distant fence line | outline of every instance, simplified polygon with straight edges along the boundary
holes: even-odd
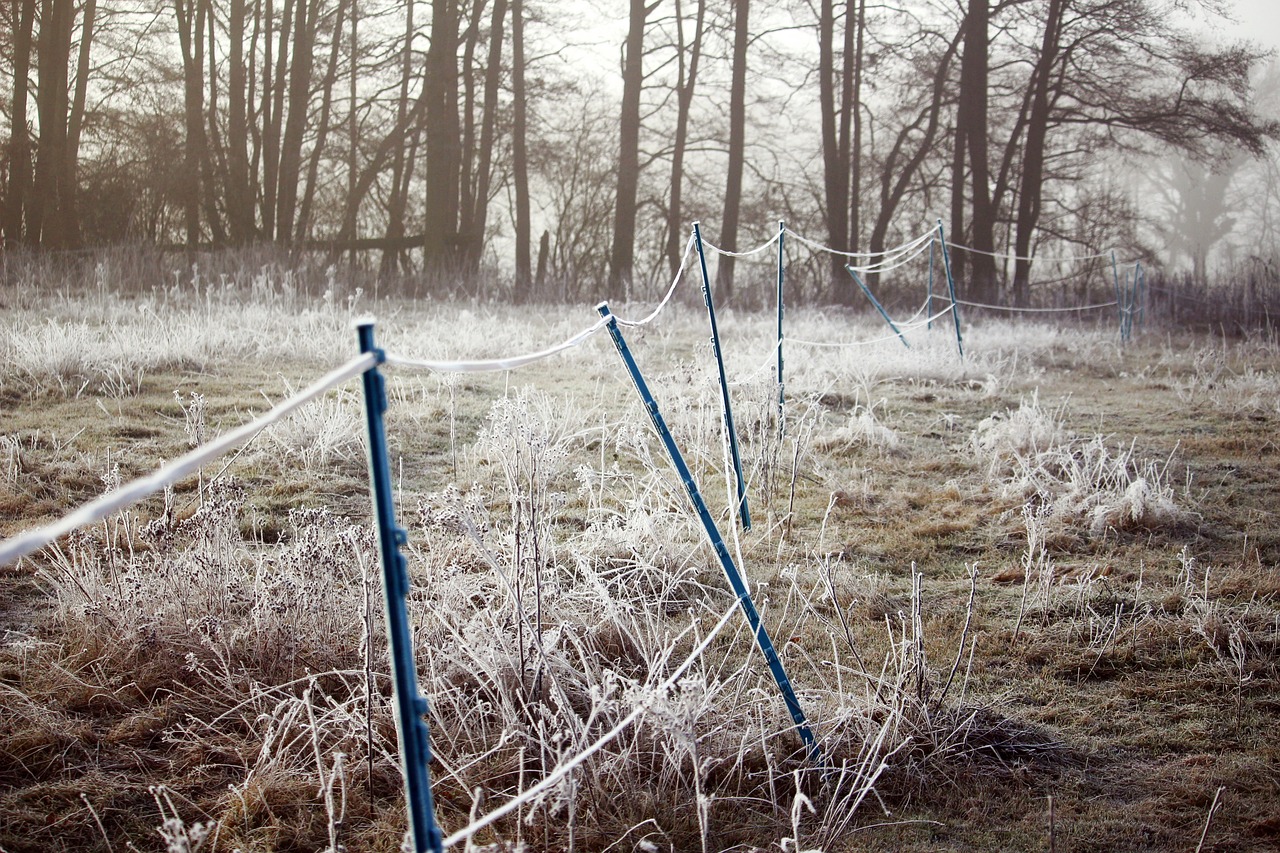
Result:
[[[1189,276],[1153,277],[1148,287],[1149,292],[1147,310],[1152,321],[1165,326],[1237,335],[1260,331],[1272,334],[1280,317],[1280,278],[1273,268],[1269,271],[1246,271],[1244,279],[1227,285],[1212,285],[1196,282]]]
[[[676,275],[657,309],[639,320],[614,317],[604,302],[596,307],[602,318],[560,342],[536,351],[470,361],[426,361],[396,356],[374,346],[372,320],[358,326],[360,354],[254,420],[70,512],[54,522],[0,542],[0,566],[39,551],[71,531],[103,519],[179,481],[326,392],[360,375],[363,382],[372,494],[381,551],[398,734],[414,851],[438,851],[469,839],[475,833],[547,791],[647,711],[649,702],[638,703],[629,715],[528,790],[445,838],[436,822],[427,767],[430,757],[425,718],[427,703],[418,691],[414,649],[406,606],[410,584],[406,560],[399,550],[408,537],[396,522],[383,415],[389,403],[379,366],[386,365],[453,373],[505,371],[533,364],[578,346],[603,329],[608,331],[658,434],[735,592],[734,602],[692,652],[666,679],[652,689],[655,696],[668,690],[728,624],[735,609],[741,610],[771,671],[815,770],[826,773],[826,761],[745,584],[619,329],[646,326],[658,317],[684,278],[692,252],[696,248],[722,390],[725,436],[733,455],[739,483],[738,519],[746,529],[750,524],[716,323],[703,249],[739,257],[761,253],[776,242],[777,342],[771,356],[777,356],[778,420],[779,436],[784,425],[783,365],[784,245],[789,230],[779,221],[776,236],[763,245],[739,254],[703,245],[696,223]],[[909,347],[904,331],[925,327],[948,314],[952,315],[959,355],[963,359],[958,305],[1004,310],[1007,306],[975,305],[956,299],[948,263],[943,264],[949,293],[934,292],[933,252],[930,256],[928,301],[909,319],[897,323],[856,272],[883,272],[921,255],[930,244],[949,249],[940,222],[935,236],[924,234],[873,257],[834,251],[814,244],[809,248],[871,263],[845,267],[895,334],[871,341],[845,342],[845,346],[897,340]],[[1121,340],[1128,340],[1135,317],[1160,309],[1179,310],[1177,286],[1146,285],[1140,265],[1122,283],[1113,262],[1114,302],[1043,309],[1020,307],[1012,310],[1050,310],[1080,313],[1115,307],[1118,311]],[[1252,310],[1252,302],[1206,299],[1206,293],[1183,297],[1195,306],[1201,323],[1215,309]],[[1272,281],[1269,287],[1251,289],[1245,295],[1260,304],[1268,326],[1277,288]],[[828,345],[833,342],[794,341],[798,345]],[[933,314],[934,299],[947,307]]]
[[[205,285],[248,286],[264,272],[280,272],[277,279],[269,283],[302,297],[319,297],[336,287],[352,292],[361,287],[367,295],[522,302],[592,302],[602,297],[594,282],[573,282],[564,277],[519,291],[495,269],[381,274],[375,264],[334,266],[335,259],[350,253],[409,252],[422,247],[424,235],[407,235],[399,238],[313,239],[288,243],[261,242],[232,247],[208,242],[194,244],[135,244],[54,251],[10,247],[0,252],[0,284],[48,287],[59,292],[89,291],[107,287],[124,295],[182,284],[199,275]],[[1256,260],[1226,273],[1217,283],[1197,282],[1192,276],[1150,270],[1150,282],[1139,307],[1146,320],[1164,326],[1237,335],[1270,328],[1280,315],[1280,269]],[[937,242],[932,230],[878,253],[837,251],[789,229],[790,302],[795,305],[819,305],[831,302],[826,266],[814,263],[822,252],[854,259],[855,269],[872,277],[878,298],[893,311],[915,305],[926,274],[922,255]],[[1030,299],[1025,308],[1061,311],[1067,319],[1088,319],[1070,309],[1099,304],[1113,294],[1108,252],[1087,251],[1069,256],[1040,255],[1033,259],[1047,276],[1052,265],[1054,275],[1030,282]],[[739,294],[725,306],[743,309],[768,309],[771,272],[739,265]],[[960,303],[976,309],[1011,313],[1004,294],[984,309],[970,295],[969,281],[958,279],[955,282]],[[778,239],[744,251],[724,251],[707,242],[708,250],[741,259],[760,253]],[[630,297],[643,301],[653,288],[637,286]],[[977,253],[979,250],[948,240],[950,250]],[[1013,256],[995,251],[995,258],[1012,260]]]

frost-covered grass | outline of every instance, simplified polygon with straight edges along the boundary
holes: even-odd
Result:
[[[788,313],[786,429],[778,431],[772,317],[723,310],[720,322],[755,527],[734,532],[717,385],[702,312],[674,306],[651,327],[625,333],[751,588],[834,771],[825,782],[809,770],[781,699],[736,615],[670,690],[657,689],[734,603],[609,341],[602,335],[555,359],[511,374],[441,376],[388,367],[393,480],[401,524],[409,530],[410,607],[436,757],[431,768],[440,819],[449,832],[517,795],[640,706],[640,719],[563,782],[475,840],[494,849],[671,850],[1037,849],[1048,843],[1121,849],[1193,847],[1217,785],[1227,785],[1213,843],[1248,850],[1277,817],[1268,760],[1280,661],[1280,535],[1269,522],[1277,473],[1274,343],[1142,338],[1122,348],[1111,329],[973,322],[962,361],[948,326],[867,347],[809,347],[798,341],[846,342],[884,337],[880,321],[797,309]],[[0,720],[0,845],[6,850],[86,849],[397,850],[404,827],[375,552],[368,516],[359,390],[353,382],[253,440],[243,453],[5,573]],[[48,294],[0,316],[0,531],[50,517],[249,418],[355,352],[354,317],[376,312],[380,345],[407,357],[476,359],[544,348],[595,321],[592,309],[379,302],[333,283],[314,300],[273,273],[176,283],[126,298],[111,295],[109,270],[102,288],[83,300]],[[648,306],[613,306],[620,316],[640,316]]]
[[[1190,521],[1189,511],[1181,507],[1169,474],[1169,461],[1136,460],[1133,441],[1126,447],[1109,448],[1107,435],[1075,436],[1063,424],[1065,404],[1058,412],[1045,412],[1035,395],[1021,402],[1018,409],[992,415],[979,423],[972,436],[975,449],[990,460],[990,475],[1001,483],[1002,493],[1029,504],[1050,524],[1083,526],[1093,538],[1120,530],[1151,529]],[[1189,503],[1190,495],[1182,494],[1182,505]]]

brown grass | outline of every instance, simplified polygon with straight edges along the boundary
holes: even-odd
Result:
[[[974,328],[967,365],[942,345],[867,359],[794,357],[789,437],[771,446],[769,382],[739,389],[756,527],[741,542],[768,626],[833,758],[884,762],[854,809],[855,776],[825,787],[807,776],[779,705],[744,637],[717,642],[684,686],[575,778],[574,798],[545,802],[477,839],[538,850],[707,849],[965,850],[1047,849],[1052,795],[1056,850],[1194,850],[1216,790],[1224,788],[1204,849],[1268,851],[1280,843],[1275,729],[1280,714],[1280,536],[1273,522],[1280,463],[1274,436],[1280,413],[1264,404],[1280,360],[1273,344],[1191,340],[1120,347],[1085,329],[1071,348],[1012,327]],[[404,823],[361,457],[343,436],[343,399],[333,397],[331,454],[313,453],[297,430],[285,443],[257,442],[210,488],[216,470],[161,497],[0,575],[0,845],[5,851],[162,849],[161,834],[211,828],[204,850],[398,849]],[[419,665],[433,705],[438,813],[451,830],[529,783],[627,708],[621,698],[691,644],[671,637],[724,604],[723,585],[607,346],[587,350],[517,377],[395,377],[391,421],[399,518],[411,533]],[[228,429],[328,364],[316,348],[292,361],[239,352],[184,368],[147,364],[128,395],[91,373],[4,375],[0,455],[0,531],[13,532],[99,494],[106,479],[140,473],[189,446],[182,403],[204,394],[208,430]],[[716,513],[726,506],[714,388],[697,343],[705,333],[697,316],[672,315],[670,331],[641,340],[636,351]],[[1140,517],[1045,510],[1064,495],[1109,501],[1124,490],[1083,494],[1068,468],[1099,448],[1132,461],[1130,476],[1160,465],[1176,514]],[[993,461],[974,448],[983,421],[1015,411],[1035,394],[1070,437]],[[761,317],[729,317],[725,339],[767,352]],[[1028,491],[1010,489],[1011,477],[1033,463],[1057,473]],[[396,322],[421,334],[434,320],[408,311]],[[457,312],[444,319],[453,331],[471,322]]]

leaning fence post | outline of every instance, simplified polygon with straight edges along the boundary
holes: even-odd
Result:
[[[424,718],[428,710],[427,701],[419,691],[406,605],[409,582],[406,560],[399,548],[407,542],[406,532],[397,526],[391,486],[391,477],[383,415],[387,407],[385,381],[375,365],[362,375],[369,454],[370,486],[378,530],[384,592],[384,605],[393,678],[395,714],[412,836],[414,853],[442,853],[442,835],[435,821],[432,794],[428,772],[430,757],[429,733]],[[360,352],[375,354],[378,365],[385,361],[385,352],[374,345],[372,320],[359,322],[357,328]]]
[[[693,229],[700,266],[704,301],[708,314],[711,332],[711,342],[717,366],[722,400],[722,413],[729,441],[731,455],[736,478],[736,486],[738,501],[738,512],[744,531],[752,528],[748,505],[745,479],[743,473],[737,437],[732,414],[729,390],[722,355],[711,288],[705,258],[699,223],[694,221]]]
[[[909,344],[898,327],[894,323],[887,312],[871,291],[858,275],[854,268],[850,264],[846,264],[845,269],[851,275],[862,291],[867,297],[878,311],[886,322],[899,338],[905,347],[910,349]]]
[[[930,331],[932,327],[933,307],[933,295],[935,254],[936,238],[930,240],[929,258],[928,283],[926,317],[926,328]]]
[[[1136,289],[1136,277],[1131,281],[1129,272],[1127,270],[1124,279],[1124,290],[1126,307],[1124,317],[1124,339],[1126,342],[1131,341],[1134,318],[1134,312]]]
[[[959,354],[962,359],[964,355],[962,340],[960,318],[954,280],[951,268],[945,234],[942,219],[937,219],[937,225],[940,249],[943,257],[945,274],[947,279],[949,295],[951,302],[951,311],[954,323]]]
[[[785,222],[779,219],[778,228],[777,287],[777,342],[776,367],[778,391],[778,437],[781,442],[785,431],[785,388],[783,374],[783,342],[784,338],[783,327],[784,305],[784,252]]]
[[[1146,280],[1146,273],[1139,260],[1135,264],[1135,283],[1136,293],[1135,298],[1137,305],[1137,319],[1140,326],[1145,322],[1145,302]]]
[[[1113,248],[1110,252],[1111,263],[1113,270],[1113,281],[1120,325],[1120,331],[1122,342],[1124,338],[1124,316],[1125,308],[1122,296],[1115,250]]]
[[[811,762],[819,768],[823,767],[821,749],[811,730],[781,661],[755,607],[746,584],[734,562],[685,461],[618,327],[616,320],[609,310],[607,303],[600,303],[596,309],[607,321],[607,328],[629,375],[681,481],[734,593],[782,696]]]

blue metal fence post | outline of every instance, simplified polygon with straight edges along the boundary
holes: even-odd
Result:
[[[942,220],[938,218],[937,225],[940,249],[942,253],[949,294],[951,302],[951,311],[954,323],[959,354],[962,359],[964,355],[962,340],[959,309],[956,294],[954,280],[949,259],[949,255]]]
[[[722,413],[729,440],[731,456],[736,478],[736,486],[738,501],[738,513],[743,529],[748,531],[751,527],[751,521],[748,505],[746,487],[740,456],[737,436],[732,415],[729,390],[722,355],[712,293],[705,258],[699,223],[694,221],[693,227],[702,280],[702,290],[710,324],[712,345],[717,367],[722,400]]]
[[[1144,322],[1145,292],[1146,273],[1139,260],[1135,265],[1135,298],[1137,305],[1137,319],[1140,326]]]
[[[783,345],[784,335],[783,328],[784,306],[784,254],[785,222],[779,219],[778,228],[777,284],[777,364],[776,368],[778,391],[778,435],[780,442],[785,435],[785,387],[783,375]]]
[[[851,275],[862,291],[872,303],[886,322],[899,338],[905,347],[910,349],[909,344],[897,326],[893,322],[887,312],[850,264],[846,264],[845,269]]]
[[[362,375],[369,454],[370,485],[377,525],[382,567],[385,612],[393,677],[395,714],[413,843],[414,853],[442,853],[442,836],[435,819],[428,769],[430,758],[429,734],[424,717],[428,710],[427,701],[419,691],[406,605],[409,582],[406,560],[399,548],[407,542],[406,532],[396,524],[383,414],[387,407],[385,381],[375,365]],[[374,346],[373,321],[364,321],[357,326],[360,352],[375,354],[380,365],[385,359],[385,353]]]
[[[926,327],[930,331],[932,327],[933,307],[934,260],[936,241],[936,237],[930,241],[929,258],[928,283],[926,317],[927,316]]]
[[[1135,269],[1131,280],[1128,297],[1129,306],[1128,325],[1128,335],[1131,340],[1137,312],[1138,277]],[[1125,279],[1129,279],[1128,272]]]
[[[1118,312],[1118,318],[1121,326],[1120,331],[1122,341],[1124,338],[1124,302],[1121,292],[1116,255],[1113,248],[1110,253],[1111,261],[1113,269],[1113,282]]]
[[[606,303],[596,306],[600,315],[608,320],[607,328],[634,385],[679,477],[726,576],[782,696],[811,762],[822,769],[822,752],[811,730],[789,679],[757,611],[744,580],[739,572],[680,451]]]
[[[1123,340],[1127,342],[1131,339],[1133,323],[1134,299],[1136,288],[1136,281],[1131,281],[1128,270],[1124,277],[1124,290],[1125,308],[1123,318]]]

